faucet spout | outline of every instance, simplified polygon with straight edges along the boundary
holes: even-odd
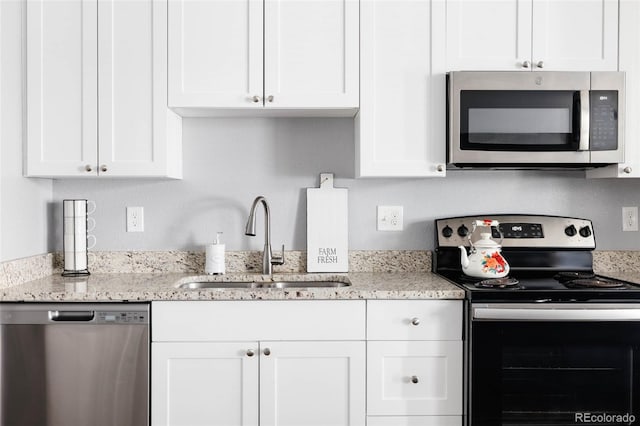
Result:
[[[270,209],[267,201],[264,196],[257,196],[252,204],[245,229],[245,235],[252,236],[256,236],[256,209],[259,204],[263,205],[265,213],[265,240],[263,254],[263,274],[270,275],[272,274],[272,268],[273,264],[280,265],[284,263],[284,245],[283,245],[281,255],[273,255],[272,253],[270,239]]]

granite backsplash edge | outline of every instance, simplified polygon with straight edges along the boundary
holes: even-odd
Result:
[[[204,252],[188,251],[105,251],[89,253],[89,271],[96,273],[200,273],[204,270]],[[362,250],[349,252],[349,272],[430,272],[432,263],[432,252],[425,250]],[[61,253],[49,253],[0,263],[0,288],[6,288],[62,272],[63,258]],[[626,272],[640,272],[640,251],[594,251],[594,271],[605,275],[607,271]],[[237,272],[258,273],[261,269],[262,256],[260,251],[231,251],[226,253],[226,269],[228,273]],[[289,251],[284,254],[286,261],[284,265],[274,267],[274,273],[306,273],[306,251]]]

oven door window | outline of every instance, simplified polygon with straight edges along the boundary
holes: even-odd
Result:
[[[473,322],[472,329],[470,396],[470,413],[472,426],[543,425],[569,425],[584,424],[619,425],[640,424],[640,377],[638,372],[640,364],[640,322]]]
[[[462,150],[519,151],[577,151],[580,143],[580,93],[576,91],[527,91],[463,90],[460,94],[460,146]]]

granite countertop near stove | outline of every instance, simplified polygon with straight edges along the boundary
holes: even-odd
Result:
[[[244,273],[232,273],[220,276],[213,276],[184,273],[96,273],[86,277],[66,277],[56,274],[0,290],[0,301],[46,302],[83,301],[90,302],[119,301],[192,300],[239,300],[372,299],[464,299],[464,291],[446,280],[430,272],[357,272],[345,274],[275,274],[271,277],[258,274]],[[259,282],[271,280],[277,281],[292,280],[329,280],[350,281],[350,286],[335,288],[298,288],[276,289],[259,288],[249,289],[179,289],[178,284],[194,281],[252,281]]]

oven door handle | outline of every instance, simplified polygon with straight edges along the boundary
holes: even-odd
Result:
[[[587,308],[581,309],[550,309],[538,308],[534,309],[518,308],[473,308],[473,320],[519,321],[621,321],[640,320],[640,309],[628,309],[622,308],[592,309]]]

